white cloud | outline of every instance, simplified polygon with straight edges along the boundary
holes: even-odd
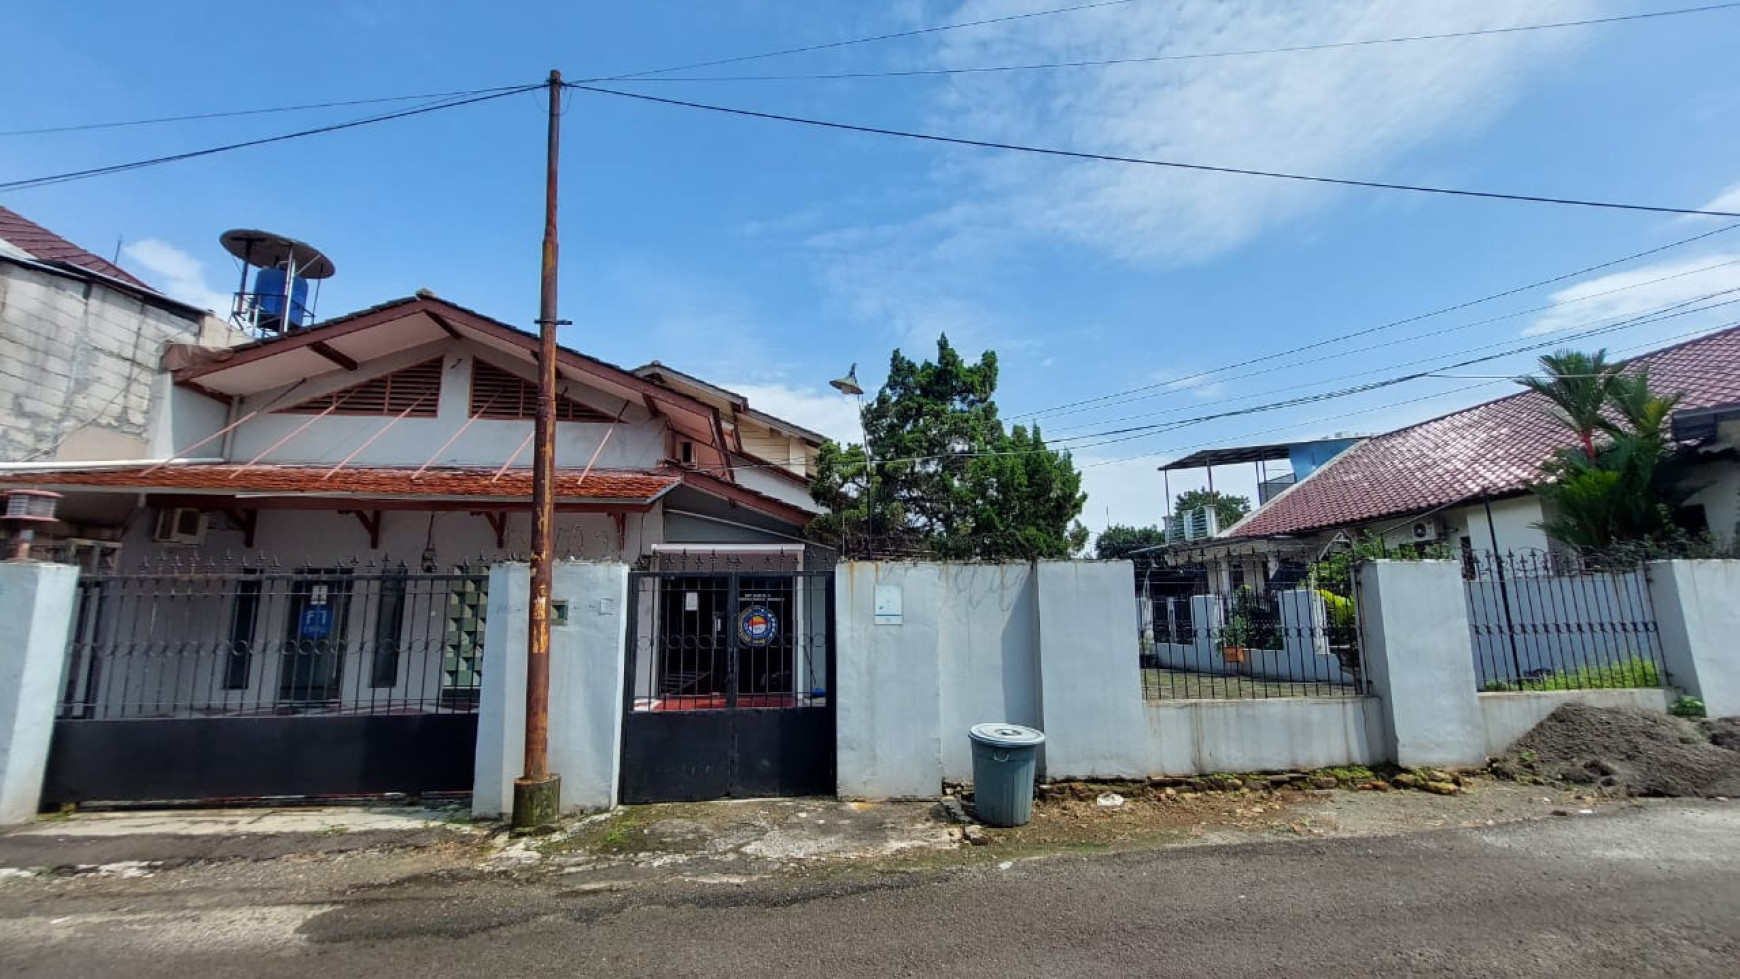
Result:
[[[143,278],[171,297],[195,306],[218,312],[230,309],[232,298],[230,294],[212,288],[206,282],[204,264],[188,253],[160,239],[148,238],[125,244],[123,250],[124,257],[146,273]]]
[[[857,401],[828,388],[798,388],[776,383],[722,383],[722,387],[747,397],[752,408],[812,430],[844,443],[861,441]]]
[[[1710,211],[1740,212],[1740,181],[1729,186],[1699,208],[1699,210]],[[1695,215],[1682,216],[1683,221],[1718,221],[1726,219]]]
[[[1540,315],[1523,331],[1524,335],[1549,334],[1636,315],[1726,290],[1740,288],[1740,254],[1715,254],[1648,265],[1581,282],[1551,295],[1553,308]]]
[[[1313,174],[1377,177],[1399,159],[1448,135],[1471,131],[1498,114],[1531,72],[1545,70],[1579,42],[1577,32],[1544,32],[1469,39],[991,76],[955,76],[939,104],[933,124],[982,138],[1148,158]],[[1129,165],[974,156],[965,158],[962,184],[1032,234],[1060,236],[1129,260],[1198,261],[1230,249],[1333,198],[1338,192],[1292,182]],[[944,36],[936,60],[944,66],[1129,57],[1277,47],[1516,25],[1540,19],[1530,4],[1373,0],[1327,4],[1277,4],[1267,0],[1176,0],[1103,8],[1047,19],[1042,28],[1025,21]],[[955,16],[974,19],[1036,9],[1037,0],[972,0]],[[1596,7],[1587,0],[1555,5],[1555,15],[1573,18]]]
[[[1587,35],[1566,31],[1110,67],[952,76],[938,84],[921,122],[889,122],[951,135],[1166,160],[1350,177],[1420,176],[1420,166],[1392,174],[1392,165],[1446,138],[1471,133],[1499,114],[1532,74],[1549,71]],[[967,345],[1004,348],[1009,330],[1031,329],[1001,290],[1040,247],[1067,242],[1096,255],[1143,265],[1204,262],[1345,195],[1320,185],[1133,165],[1060,160],[965,148],[936,151],[928,183],[890,189],[882,211],[908,216],[808,236],[830,294],[846,316],[884,329],[900,344],[929,341],[942,331]],[[1486,0],[1348,0],[1334,4],[1278,4],[1268,0],[1156,0],[936,35],[928,65],[947,68],[1267,48],[1522,24],[1540,19],[1535,5]],[[934,21],[978,20],[1045,8],[1051,0],[970,0],[936,12]],[[1554,15],[1572,19],[1596,8],[1593,0],[1555,3]],[[1412,199],[1361,191],[1374,206],[1412,206]]]

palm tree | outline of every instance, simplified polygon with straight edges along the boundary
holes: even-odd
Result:
[[[1592,462],[1598,458],[1593,435],[1605,427],[1602,411],[1609,404],[1620,376],[1618,366],[1607,363],[1605,349],[1591,354],[1565,349],[1538,359],[1545,376],[1518,378],[1518,383],[1548,399],[1554,407],[1552,416],[1577,432],[1585,458]]]

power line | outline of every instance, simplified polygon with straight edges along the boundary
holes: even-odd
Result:
[[[1435,41],[1558,29],[1587,27],[1625,22],[1723,11],[1740,7],[1740,1],[1689,8],[1570,21],[1430,34],[1374,38],[1283,47],[1009,65],[898,70],[783,74],[642,77],[626,76],[595,81],[680,82],[735,82],[813,80],[844,80],[941,76],[1117,66],[1166,62],[1312,52],[1399,43]]]
[[[1065,409],[1112,400],[1127,395],[1209,377],[1222,372],[1338,343],[1505,298],[1623,264],[1735,230],[1740,224],[1733,224],[1614,259],[1475,299],[1371,327],[1188,375],[1091,398],[1010,416],[1014,418],[1031,418],[1060,413]],[[1445,331],[1434,331],[1420,336],[1432,336]]]
[[[1531,203],[1585,207],[1664,214],[1740,218],[1740,211],[1709,210],[1560,197],[1493,192],[1320,176],[1067,150],[1063,149],[948,136],[814,119],[648,95],[574,83],[571,88],[600,94],[759,119],[799,124],[829,129],[904,138],[947,144],[1019,152],[1062,158],[1141,165],[1184,170],[1266,178],[1311,183]]]
[[[28,189],[117,173],[217,154],[363,126],[501,98],[542,88],[543,82],[457,100],[447,100],[434,104],[293,132],[126,163],[0,183],[0,192]]]
[[[978,20],[888,33],[692,63],[579,80],[580,83],[624,81],[669,73],[811,52],[996,24],[1126,4],[1135,0],[1100,0],[1067,7],[1008,15]]]
[[[524,86],[499,86],[478,89],[333,101],[248,109],[231,110],[127,120],[65,125],[2,131],[0,137],[9,137],[134,127],[169,123],[239,117],[329,108],[347,107],[403,101],[416,101],[455,98],[518,90]]]
[[[1231,376],[1216,376],[1210,383],[1222,383],[1254,377],[1337,358],[1356,353],[1367,352],[1504,321],[1531,314],[1553,310],[1577,303],[1590,301],[1630,290],[1740,264],[1740,259],[1732,259],[1673,274],[1575,298],[1564,302],[1531,308],[1413,335],[1405,336],[1379,343],[1350,348],[1307,360],[1290,360],[1285,364]],[[1101,407],[1114,407],[1166,394],[1185,392],[1177,387],[1180,381],[1172,380],[1143,388],[1151,393],[1138,393],[1131,397],[1108,400],[1115,396],[1108,396],[1084,402],[1084,406],[1010,417],[1036,419],[1044,415],[1057,416],[1075,414]],[[1231,368],[1223,368],[1213,371],[1190,375],[1187,381]],[[1245,363],[1272,360],[1281,355],[1268,355]],[[1324,341],[1291,351],[1323,346],[1332,341]],[[1112,421],[1127,420],[1144,416],[1137,414]],[[1497,345],[1491,344],[1470,349],[1475,350]],[[1165,391],[1151,391],[1156,387],[1166,387]],[[1088,425],[1105,424],[1103,420]],[[1429,357],[1409,363],[1420,363]],[[1618,314],[1617,319],[1631,314]],[[1070,431],[1068,427],[1057,431]]]
[[[1336,390],[1227,411],[1197,416],[1179,421],[1109,430],[1076,437],[1076,439],[1101,438],[1105,441],[1067,447],[1070,451],[1138,438],[1164,431],[1234,417],[1349,396],[1429,377],[1438,372],[1453,370],[1518,354],[1560,345],[1568,341],[1593,337],[1740,303],[1740,297],[1698,308],[1686,308],[1710,299],[1739,292],[1739,286],[1666,306],[1615,324],[1573,333],[1557,335],[1550,339],[1444,365]]]

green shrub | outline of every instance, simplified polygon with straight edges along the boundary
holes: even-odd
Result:
[[[1647,659],[1633,656],[1622,661],[1603,665],[1556,671],[1542,676],[1526,678],[1520,681],[1491,681],[1481,689],[1486,692],[1534,692],[1591,689],[1618,689],[1661,687],[1659,671],[1655,663]]]
[[[1706,706],[1700,699],[1687,695],[1683,695],[1674,700],[1668,711],[1675,716],[1690,718],[1701,718],[1706,716]]]

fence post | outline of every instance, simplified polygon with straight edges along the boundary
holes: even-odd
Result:
[[[1459,563],[1448,561],[1378,561],[1366,562],[1359,567],[1359,606],[1365,663],[1371,693],[1381,701],[1389,757],[1401,767],[1477,765],[1485,759],[1484,721],[1478,697],[1464,583]]]
[[[497,817],[511,813],[513,780],[519,773],[523,754],[528,631],[527,609],[530,587],[529,566],[524,563],[504,563],[490,567],[489,601],[482,670],[472,804],[474,816]]]
[[[37,814],[51,745],[55,713],[71,621],[76,608],[77,567],[24,561],[0,563],[0,622],[8,623],[9,640],[0,644],[0,826],[27,822]]]
[[[1648,588],[1655,615],[1667,682],[1704,702],[1708,717],[1740,716],[1740,560],[1677,560],[1652,562],[1647,565]]]

